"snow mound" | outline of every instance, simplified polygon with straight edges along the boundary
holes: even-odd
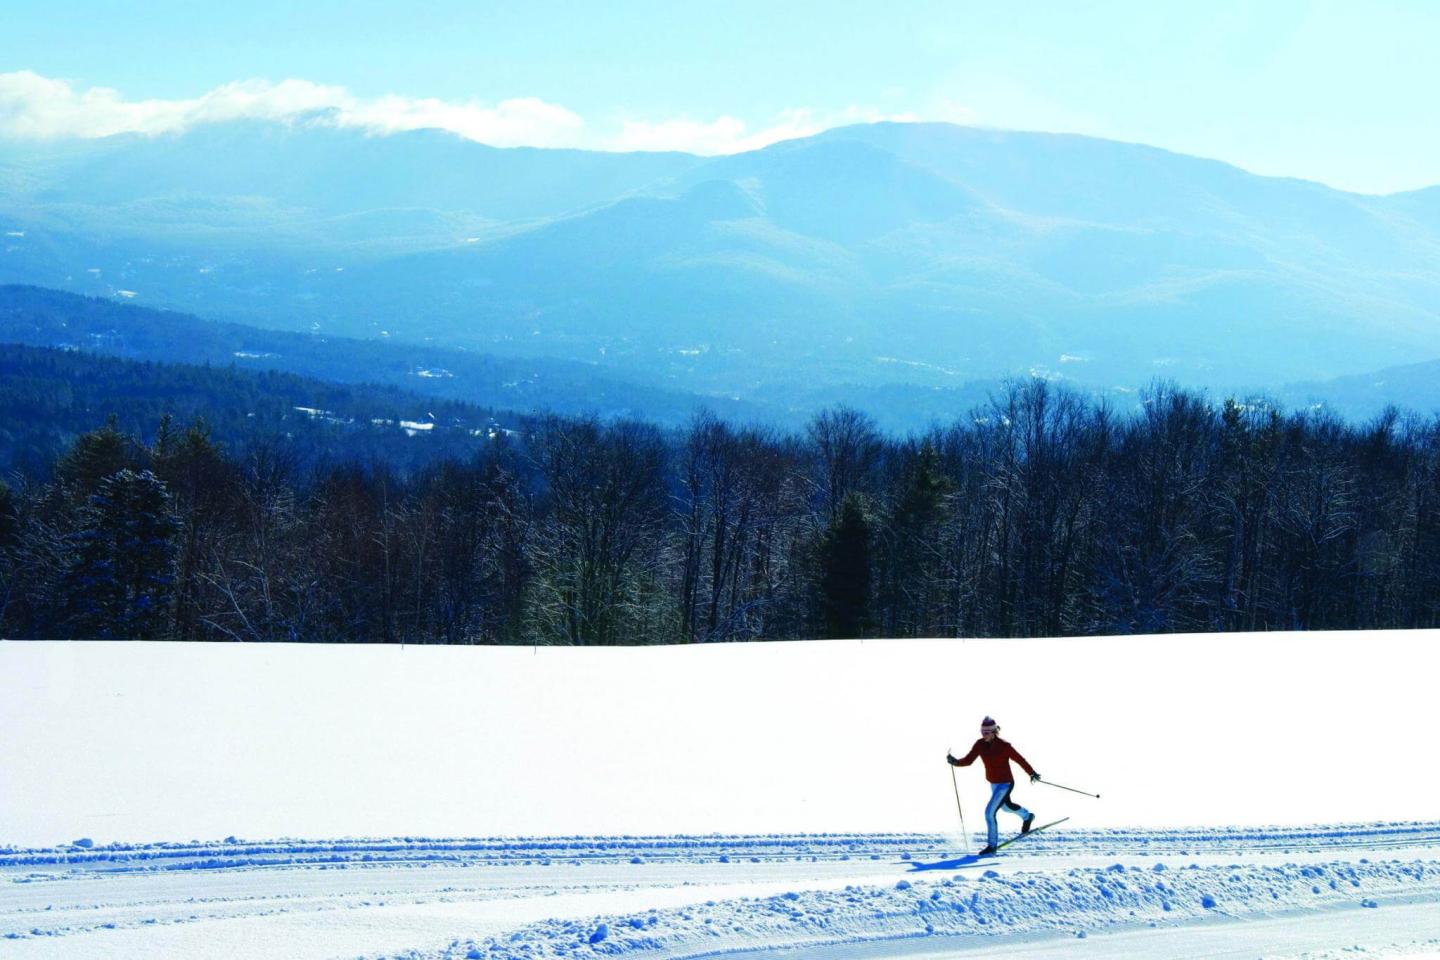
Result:
[[[546,921],[482,940],[457,942],[441,952],[403,954],[408,958],[436,960],[464,957],[486,960],[536,960],[662,952],[669,958],[728,952],[761,942],[769,948],[808,948],[927,937],[988,937],[1021,932],[1073,933],[1076,937],[1104,927],[1192,923],[1208,914],[1242,918],[1283,910],[1349,907],[1382,909],[1387,901],[1440,896],[1440,860],[1416,860],[1194,866],[1161,876],[1150,866],[1117,864],[1101,868],[1074,868],[1061,872],[994,873],[968,880],[963,874],[880,887],[850,885],[841,890],[819,890],[757,898],[743,898],[628,915]]]

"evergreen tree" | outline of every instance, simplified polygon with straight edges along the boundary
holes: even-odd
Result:
[[[166,606],[173,579],[173,539],[176,527],[165,485],[150,471],[137,473],[127,468],[101,480],[84,513],[82,528],[73,536],[76,558],[66,578],[65,595],[70,605],[69,623],[72,636],[80,638],[136,640],[156,638],[164,627]]]
[[[830,638],[850,638],[863,636],[870,619],[871,565],[871,525],[861,497],[853,493],[844,498],[839,515],[822,540],[820,554],[820,610],[826,636]]]
[[[900,480],[903,490],[894,506],[883,534],[881,604],[885,613],[884,626],[888,635],[919,635],[928,632],[942,602],[943,587],[941,529],[945,514],[945,502],[954,487],[943,471],[934,445],[927,439],[919,448]]]
[[[0,479],[0,553],[6,551],[13,543],[18,534],[18,515],[14,497],[10,488],[4,481]]]
[[[236,484],[235,469],[212,440],[207,423],[198,419],[181,434],[174,430],[168,413],[161,420],[155,442],[150,452],[155,471],[171,496],[172,511],[177,525],[174,598],[171,631],[175,639],[194,639],[199,631],[204,589],[203,560],[214,551],[227,511],[231,508]]]
[[[127,467],[133,467],[132,440],[118,429],[116,416],[111,414],[103,427],[80,435],[55,467],[55,478],[63,485],[71,489],[82,502],[97,490],[104,479]]]

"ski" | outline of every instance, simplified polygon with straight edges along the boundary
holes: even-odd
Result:
[[[1016,841],[1035,834],[1069,820],[1069,817],[1065,817],[1058,820],[1050,822],[1040,826],[1034,827],[1027,833],[1022,833],[1008,839],[1000,843],[996,847],[997,851]]]

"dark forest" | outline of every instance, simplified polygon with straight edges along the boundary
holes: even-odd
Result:
[[[233,444],[217,440],[202,422],[162,421],[142,440],[110,421],[74,439],[44,475],[16,473],[0,489],[0,634],[11,638],[613,645],[855,637],[1039,636],[1210,631],[1434,627],[1440,624],[1440,423],[1392,412],[1363,425],[1322,413],[1211,399],[1157,383],[1125,414],[1040,379],[1013,384],[967,418],[908,438],[887,437],[862,411],[830,408],[797,434],[733,425],[703,413],[677,431],[638,421],[536,416],[476,442],[474,452],[404,469],[391,462],[308,462],[264,440]]]

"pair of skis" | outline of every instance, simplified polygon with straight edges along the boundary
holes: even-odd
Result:
[[[1020,833],[996,845],[996,852],[1017,841],[1067,821],[1071,818],[1069,817],[1064,817],[1057,820],[1035,827],[1026,833]]]
[[[996,845],[995,852],[1026,836],[1040,832],[1068,821],[1071,818],[1067,816],[1031,829],[1027,832],[1023,832]],[[962,837],[968,838],[957,782],[952,761],[951,766],[952,780],[958,812],[960,817]],[[1037,782],[1075,793],[1099,799],[1100,795],[1043,780],[1036,775],[1032,779]]]
[[[986,858],[997,855],[992,853],[982,855],[978,853],[963,855],[959,858],[929,863],[920,863],[911,861],[908,868],[912,871],[951,869],[958,869],[974,865]],[[1007,846],[1015,841],[1058,825],[1067,821],[1070,817],[1065,817],[1031,829],[1028,833],[1017,835],[997,845],[997,854],[999,849]]]

